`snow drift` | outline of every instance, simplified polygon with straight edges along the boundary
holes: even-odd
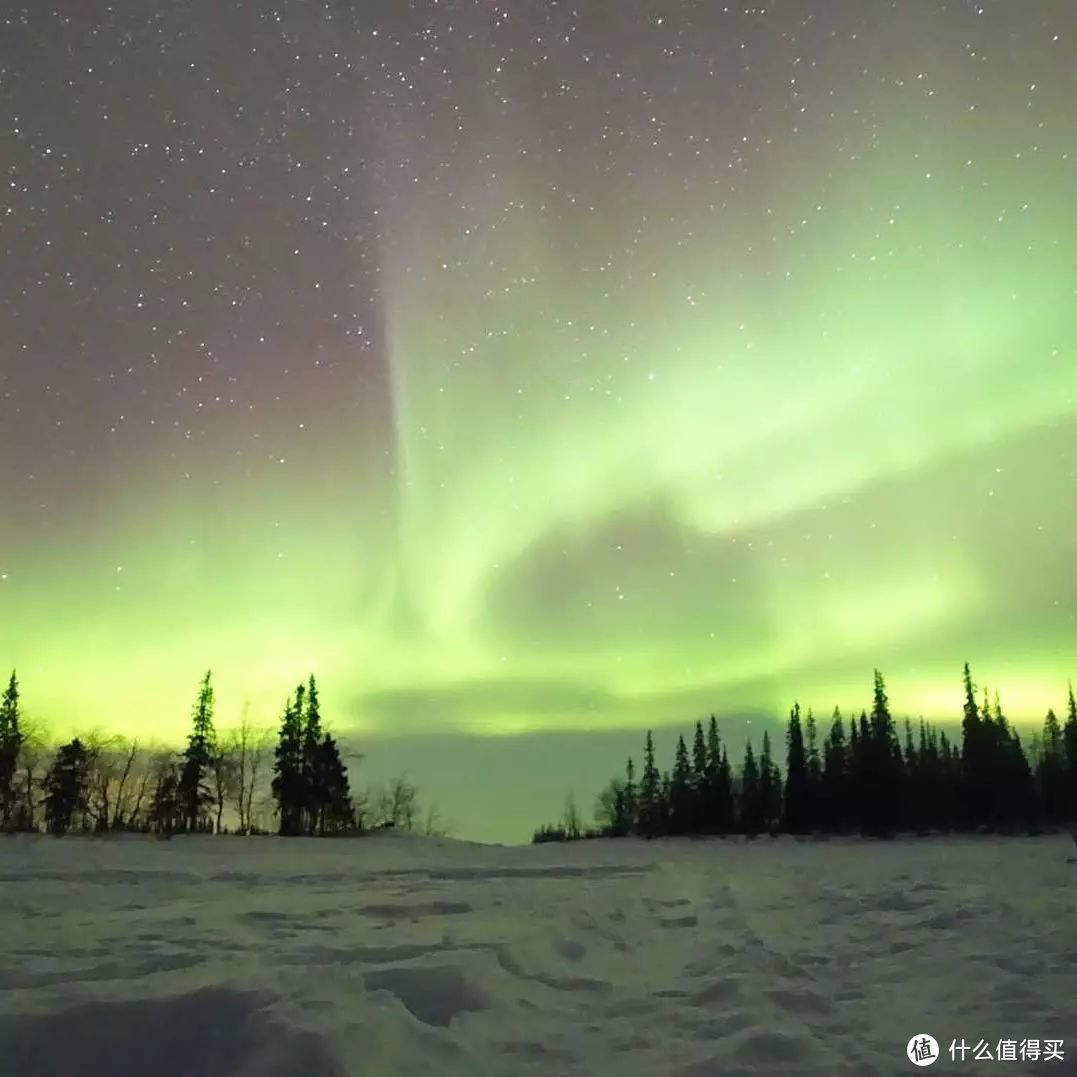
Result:
[[[363,841],[208,838],[86,840],[21,837],[0,841],[0,1073],[29,1077],[344,1077],[348,1075],[591,1075],[701,1077],[796,1074],[851,1077],[914,1072],[904,1048],[914,1033],[931,1033],[944,1048],[934,1073],[1077,1073],[1077,870],[1069,837],[900,841],[599,841],[564,846],[506,847],[380,834]],[[951,1062],[945,1052],[950,1041],[1067,1038],[1064,1062]]]

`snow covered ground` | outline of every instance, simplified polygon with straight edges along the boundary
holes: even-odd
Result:
[[[593,1075],[690,1077],[794,1074],[847,1077],[917,1072],[904,1053],[913,1033],[931,1033],[944,1048],[934,1073],[1077,1073],[1077,867],[1070,838],[934,840],[885,843],[761,841],[584,842],[568,846],[502,847],[383,833],[363,841],[125,837],[111,840],[20,838],[0,840],[0,1074],[18,1077],[253,1077]],[[949,1042],[1031,1038],[1065,1040],[1065,1061],[950,1062]]]

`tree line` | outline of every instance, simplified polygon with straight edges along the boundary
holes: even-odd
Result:
[[[137,740],[93,732],[51,748],[40,729],[24,719],[18,678],[14,671],[0,699],[0,831],[64,833],[130,831],[168,835],[226,833],[225,812],[230,812],[234,834],[278,833],[285,836],[324,836],[358,834],[376,828],[424,829],[429,834],[445,833],[432,806],[421,820],[417,789],[404,775],[373,791],[352,795],[346,762],[338,743],[323,723],[318,686],[314,677],[297,687],[286,703],[278,730],[253,727],[245,710],[239,727],[219,732],[215,723],[215,695],[211,671],[206,673],[198,687],[185,748],[143,748]]]
[[[775,761],[769,733],[764,732],[757,753],[749,737],[739,768],[734,772],[715,717],[696,723],[690,750],[682,734],[677,741],[671,770],[659,771],[651,731],[647,730],[640,774],[629,757],[623,777],[615,777],[599,795],[595,811],[597,828],[584,829],[571,797],[559,824],[542,826],[532,835],[535,842],[603,836],[712,834],[821,833],[889,836],[901,831],[924,835],[934,831],[1030,831],[1077,822],[1077,705],[1071,684],[1064,723],[1049,709],[1041,732],[1027,748],[1003,710],[997,693],[979,697],[967,662],[963,671],[964,701],[959,743],[930,722],[905,722],[901,737],[893,717],[883,675],[875,670],[872,707],[847,721],[836,707],[826,734],[821,734],[812,712],[794,704],[785,727],[785,775]]]

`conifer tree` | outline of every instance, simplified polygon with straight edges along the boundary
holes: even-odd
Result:
[[[782,787],[781,774],[773,760],[769,732],[764,730],[759,765],[760,806],[762,813],[762,822],[768,831],[780,825],[782,814]]]
[[[719,802],[719,780],[722,752],[722,746],[715,716],[711,714],[706,733],[704,779],[704,794],[702,799],[701,828],[708,833],[721,833]]]
[[[665,835],[670,833],[672,819],[671,794],[672,782],[669,770],[662,772],[660,781],[657,808],[657,834]]]
[[[748,837],[758,834],[763,824],[763,812],[761,790],[761,776],[749,739],[746,744],[744,760],[741,771],[739,805],[740,828]]]
[[[630,834],[635,832],[637,828],[638,798],[638,793],[635,781],[635,770],[633,759],[629,756],[626,767],[626,779],[623,789],[623,807],[624,829],[625,834]]]
[[[182,811],[185,829],[191,833],[211,828],[207,811],[213,799],[208,786],[208,778],[216,745],[216,737],[213,723],[214,707],[214,690],[212,684],[212,673],[208,671],[203,678],[192,714],[192,730],[183,756],[184,760],[180,774],[177,792]]]
[[[660,777],[655,761],[655,754],[652,733],[649,729],[646,734],[644,753],[644,763],[639,792],[639,830],[644,836],[651,837],[658,834],[660,789]]]
[[[917,777],[913,784],[913,794],[921,804],[921,809],[915,813],[926,833],[933,827],[940,828],[944,825],[941,788],[942,776],[940,767],[937,740],[932,730],[921,717],[919,727],[919,740],[915,757]]]
[[[75,739],[60,747],[52,765],[44,778],[46,831],[59,837],[70,830],[78,816],[84,816],[88,808],[87,799],[91,761],[90,753],[79,739]]]
[[[170,835],[185,826],[184,808],[179,794],[180,782],[180,774],[175,764],[167,763],[158,774],[150,811],[152,828],[159,834]]]
[[[319,812],[317,832],[322,835],[345,833],[360,827],[351,798],[347,769],[342,759],[336,742],[327,731],[322,737],[318,770],[322,786],[322,794],[319,800]]]
[[[1043,805],[1036,799],[1031,770],[1018,731],[1008,723],[996,690],[991,711],[993,741],[994,811],[996,823],[1008,827],[1035,827]]]
[[[821,812],[824,826],[831,831],[842,831],[848,823],[847,788],[846,776],[847,772],[846,744],[843,720],[839,709],[835,707],[831,729],[824,746],[823,772],[821,782]]]
[[[903,825],[920,835],[927,835],[934,823],[933,785],[935,780],[932,775],[928,753],[928,741],[926,725],[922,716],[919,721],[919,738],[917,742],[911,721],[905,720],[905,733],[904,768],[902,779],[901,821]]]
[[[676,748],[674,765],[670,785],[670,833],[687,834],[692,828],[694,811],[693,780],[692,770],[689,763],[686,745],[683,736],[678,737]]]
[[[303,833],[304,786],[303,773],[304,687],[299,685],[294,698],[287,701],[280,729],[278,743],[275,750],[274,771],[271,787],[279,818],[279,833],[283,836],[295,836]]]
[[[1071,821],[1077,820],[1077,704],[1071,682],[1069,686],[1068,697],[1067,716],[1063,731],[1063,744],[1065,759],[1066,784],[1068,791],[1068,800],[1067,818]]]
[[[963,672],[964,703],[962,725],[962,796],[966,825],[976,826],[988,821],[991,815],[990,804],[991,795],[989,767],[990,747],[984,721],[976,702],[975,689],[969,665],[966,661]]]
[[[306,711],[302,719],[303,735],[301,767],[303,796],[302,808],[308,835],[313,835],[320,830],[328,803],[328,776],[322,771],[326,758],[323,746],[320,707],[320,700],[315,679],[311,674],[306,695]]]
[[[943,730],[939,732],[939,765],[941,780],[939,784],[940,796],[940,816],[944,830],[955,829],[966,821],[968,817],[963,800],[966,788],[964,766],[961,754],[948,738]]]
[[[795,703],[789,717],[786,734],[787,769],[784,796],[784,826],[789,833],[805,834],[809,828],[808,812],[809,784],[807,757],[800,716],[799,703]]]
[[[868,743],[861,745],[864,756],[864,776],[868,782],[864,790],[868,829],[876,835],[892,834],[899,823],[899,803],[902,760],[882,673],[874,670],[873,703],[868,733]]]
[[[691,783],[691,817],[689,829],[696,833],[708,830],[708,811],[711,799],[711,784],[708,763],[708,756],[702,722],[698,720],[695,725],[692,754]]]
[[[15,776],[20,750],[24,739],[20,726],[20,696],[17,676],[13,670],[7,686],[0,698],[0,829],[12,829],[15,824]]]
[[[715,811],[716,829],[719,834],[727,834],[734,831],[736,824],[736,811],[735,806],[732,769],[728,757],[726,749],[723,744],[717,780]]]
[[[807,809],[806,814],[807,828],[811,830],[820,825],[820,808],[822,784],[822,762],[818,739],[817,724],[810,706],[806,714],[804,730],[807,754]]]

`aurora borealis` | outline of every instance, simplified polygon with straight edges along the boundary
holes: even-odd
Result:
[[[955,713],[964,659],[983,671],[1015,717],[1041,717],[1077,670],[1077,243],[1077,14],[1069,0],[831,0],[746,8],[699,2],[499,4],[491,0],[227,4],[126,1],[25,7],[0,24],[4,182],[0,202],[0,662],[19,667],[28,709],[58,729],[105,723],[122,731],[178,737],[201,671],[214,667],[224,721],[246,701],[269,723],[290,686],[314,669],[338,726],[386,736],[683,726],[704,714],[782,713],[795,696],[821,710],[862,704],[874,665],[885,669],[898,714]]]

